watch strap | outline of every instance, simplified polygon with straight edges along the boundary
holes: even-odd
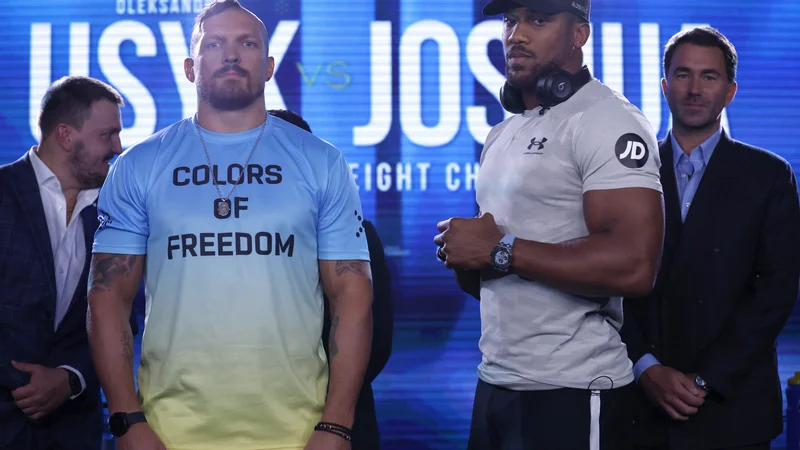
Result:
[[[515,240],[515,236],[506,233],[500,241],[501,244],[505,244],[508,248],[512,247]]]
[[[86,384],[84,379],[81,373],[72,367],[67,365],[62,365],[57,367],[66,371],[68,375],[68,385],[70,389],[70,399],[74,399],[81,395],[86,388]]]
[[[128,413],[124,412],[117,412],[110,415],[108,422],[111,434],[116,437],[120,437],[126,434],[132,425],[143,422],[146,422],[146,417],[142,411]]]
[[[138,412],[127,413],[127,421],[129,426],[133,425],[134,424],[143,422],[147,422],[145,415],[143,412],[140,411]]]
[[[82,390],[81,382],[78,376],[72,370],[65,369],[68,373],[69,384],[72,396],[76,396],[80,394]]]

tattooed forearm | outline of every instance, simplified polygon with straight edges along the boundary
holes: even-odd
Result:
[[[330,348],[329,352],[332,359],[338,352],[338,346],[335,339],[335,335],[338,327],[339,321],[339,316],[335,315],[331,320],[330,343]]]
[[[342,276],[344,273],[349,272],[368,277],[371,277],[371,272],[370,267],[368,262],[364,261],[336,261],[336,272],[337,276]]]
[[[131,370],[133,369],[133,339],[132,332],[127,324],[123,324],[122,340],[121,342],[122,346],[123,358],[125,362],[127,367]]]
[[[92,257],[89,280],[89,292],[96,291],[108,291],[112,283],[120,276],[127,276],[136,260],[137,255],[105,255]]]

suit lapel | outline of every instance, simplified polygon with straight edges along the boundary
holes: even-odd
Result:
[[[673,279],[681,274],[681,269],[686,267],[691,257],[692,251],[696,246],[696,239],[703,239],[708,237],[706,230],[710,229],[717,217],[718,198],[726,196],[726,191],[730,183],[730,179],[738,175],[743,168],[737,161],[739,156],[736,147],[732,145],[732,141],[723,130],[720,140],[714,151],[696,191],[682,227],[682,231],[674,262]]]
[[[49,233],[38,183],[28,153],[14,164],[11,173],[11,187],[19,202],[20,208],[27,219],[34,235],[38,237],[35,242],[47,272],[46,277],[54,296],[56,292],[56,286],[54,272],[54,260]]]
[[[675,176],[673,151],[669,134],[659,145],[662,164],[660,171],[665,200],[665,216],[666,228],[669,234],[678,235],[680,231],[682,224],[677,183]],[[667,236],[666,241],[669,243],[676,241]]]

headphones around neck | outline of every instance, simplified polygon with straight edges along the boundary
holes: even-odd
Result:
[[[560,68],[553,69],[538,78],[536,84],[536,95],[543,108],[541,114],[547,109],[567,100],[593,78],[587,66],[583,66],[581,70],[574,75]],[[522,94],[519,90],[506,81],[500,92],[500,100],[504,109],[513,114],[521,114],[526,110]]]

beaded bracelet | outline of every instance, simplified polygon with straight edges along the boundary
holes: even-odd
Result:
[[[352,430],[343,426],[334,423],[326,422],[319,422],[314,428],[315,431],[321,431],[331,433],[343,438],[348,441],[352,441]]]

